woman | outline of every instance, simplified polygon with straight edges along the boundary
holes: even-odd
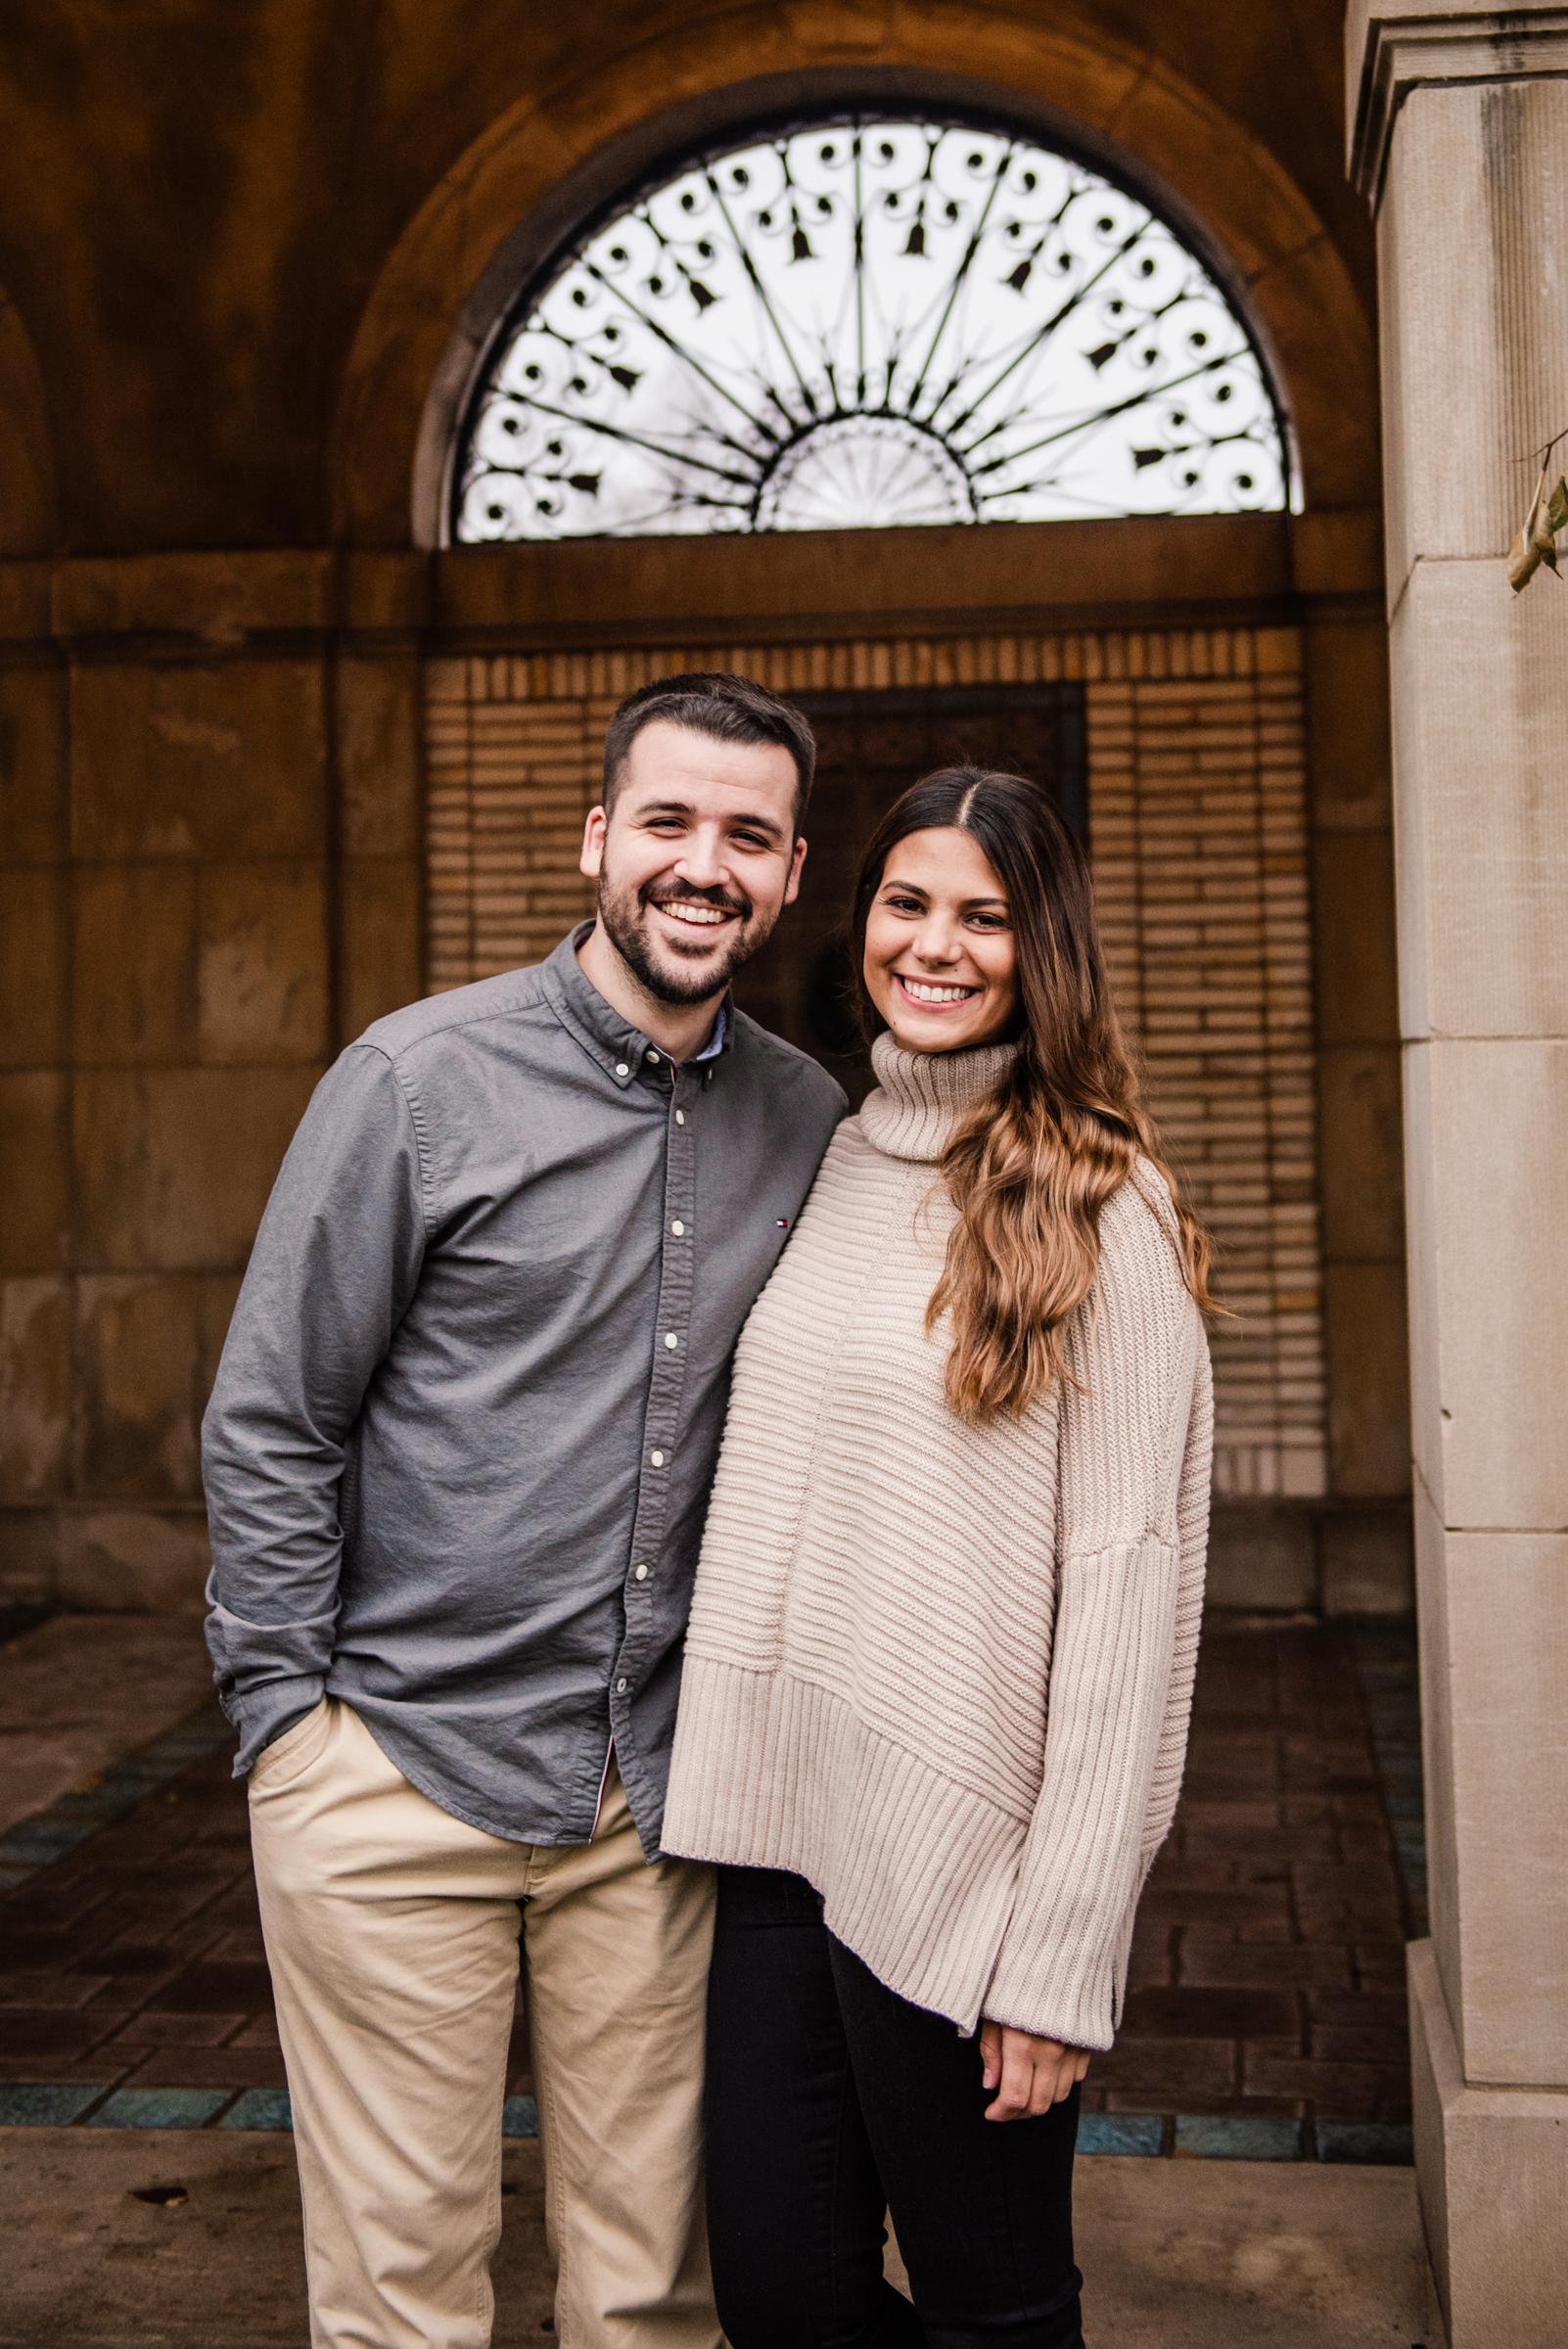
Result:
[[[1203,1236],[1175,1199],[1109,998],[1084,857],[1039,792],[1019,778],[964,768],[934,773],[899,800],[866,850],[853,919],[880,1086],[837,1132],[789,1246],[743,1332],[691,1621],[664,1845],[721,1865],[709,2019],[710,2228],[719,2315],[732,2349],[1062,2348],[1082,2342],[1070,2202],[1079,2082],[1119,2020],[1135,1903],[1178,1794],[1198,1636],[1212,1435]],[[881,2280],[886,2208],[909,2270],[913,2308]]]

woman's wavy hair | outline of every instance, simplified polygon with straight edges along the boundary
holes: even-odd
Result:
[[[851,917],[862,1022],[869,1040],[886,1026],[864,985],[867,919],[895,846],[915,832],[951,827],[970,833],[1006,893],[1015,944],[1018,990],[1017,1054],[995,1087],[955,1131],[944,1150],[939,1172],[958,1212],[927,1315],[928,1330],[948,1311],[953,1331],[945,1386],[950,1407],[968,1421],[1021,1413],[1065,1370],[1065,1324],[1093,1288],[1098,1267],[1098,1222],[1105,1203],[1130,1177],[1140,1153],[1165,1174],[1176,1202],[1185,1281],[1201,1311],[1219,1312],[1208,1290],[1211,1242],[1176,1193],[1111,997],[1098,935],[1086,858],[1038,787],[1016,775],[958,765],[932,773],[909,789],[886,815],[864,850]]]

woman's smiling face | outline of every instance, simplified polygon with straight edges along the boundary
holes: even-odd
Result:
[[[891,851],[867,919],[863,962],[864,984],[901,1049],[920,1052],[947,1052],[996,1042],[1011,1033],[1017,1006],[1015,943],[1005,892],[972,835],[954,826],[909,834]]]

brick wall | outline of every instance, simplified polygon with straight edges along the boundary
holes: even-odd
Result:
[[[1083,679],[1087,691],[1091,852],[1108,951],[1124,1016],[1144,1051],[1152,1102],[1189,1193],[1220,1246],[1219,1290],[1236,1317],[1215,1329],[1218,1495],[1314,1497],[1324,1492],[1324,1392],[1314,1120],[1315,1082],[1300,644],[1295,631],[1265,629],[992,636],[761,647],[714,646],[433,661],[427,670],[429,983],[436,991],[542,957],[592,901],[576,863],[583,820],[596,796],[603,728],[619,699],[651,677],[685,668],[734,668],[786,692]]]

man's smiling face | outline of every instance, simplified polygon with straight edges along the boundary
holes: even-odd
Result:
[[[647,994],[667,1005],[696,1005],[721,994],[735,971],[766,941],[783,907],[796,897],[807,843],[793,831],[797,772],[792,753],[782,745],[723,743],[662,718],[645,724],[632,743],[609,815],[597,808],[588,819],[580,869],[597,880],[599,920],[611,944]]]

